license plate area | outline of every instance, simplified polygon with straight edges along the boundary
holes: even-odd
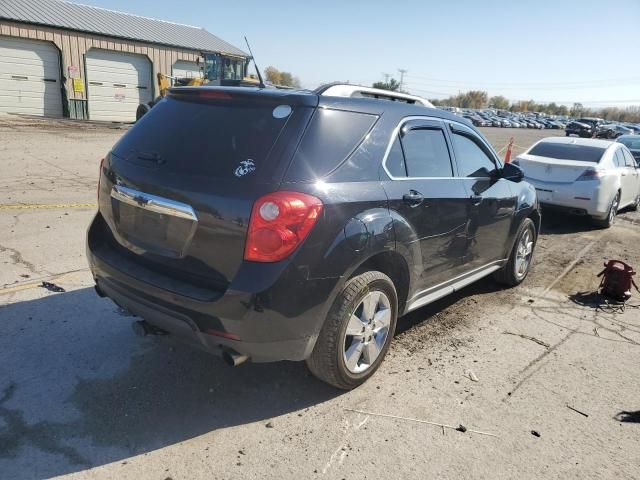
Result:
[[[198,224],[197,218],[190,206],[161,197],[151,195],[121,186],[114,186],[111,193],[112,209],[116,227],[122,239],[128,243],[127,247],[138,254],[149,253],[175,258],[181,258],[185,256]]]

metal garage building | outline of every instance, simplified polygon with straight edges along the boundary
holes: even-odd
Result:
[[[200,28],[57,0],[0,0],[0,112],[112,121],[134,121],[137,104],[149,101],[158,94],[155,78],[158,73],[183,77],[201,76],[205,68],[210,81],[242,79],[246,71],[248,54]]]

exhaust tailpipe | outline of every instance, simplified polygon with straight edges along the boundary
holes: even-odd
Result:
[[[234,367],[240,365],[248,360],[248,356],[244,355],[232,350],[224,350],[222,354],[222,358],[227,365]]]
[[[150,324],[144,320],[139,320],[132,323],[132,328],[134,332],[137,336],[143,337],[149,335],[168,335],[168,332],[161,329]]]

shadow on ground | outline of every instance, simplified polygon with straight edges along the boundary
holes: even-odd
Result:
[[[590,217],[565,214],[548,208],[542,210],[542,216],[541,235],[559,235],[583,232],[595,231],[599,229],[593,223]]]
[[[340,393],[310,376],[303,364],[284,362],[273,364],[250,364],[231,369],[218,358],[164,338],[139,339],[132,334],[129,319],[116,316],[113,303],[97,298],[92,288],[50,295],[41,299],[12,304],[0,308],[0,470],[5,478],[41,478],[64,474],[115,461],[177,443],[217,429],[254,422],[259,422],[326,401]]]
[[[596,231],[602,228],[595,226],[590,217],[566,214],[556,210],[548,208],[543,208],[542,213],[542,222],[541,235],[559,235],[583,232]],[[624,208],[618,212],[618,220],[622,219],[633,222],[638,214],[630,208]]]

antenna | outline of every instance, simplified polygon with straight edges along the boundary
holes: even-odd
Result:
[[[256,71],[259,81],[259,88],[266,88],[266,85],[265,85],[261,75],[260,70],[256,62],[249,43],[246,36],[244,38],[248,48],[251,56],[253,60]]]

